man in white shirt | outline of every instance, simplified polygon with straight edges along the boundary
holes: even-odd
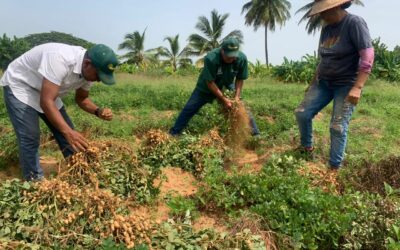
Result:
[[[89,99],[89,92],[93,81],[101,81],[109,86],[115,83],[113,72],[118,63],[116,55],[109,47],[99,44],[87,50],[81,47],[57,43],[48,43],[33,48],[16,59],[9,65],[0,81],[0,86],[3,86],[5,103],[13,126],[17,136],[19,151],[19,157],[23,175],[26,180],[37,180],[43,178],[43,172],[39,164],[39,153],[40,138],[39,117],[43,120],[52,132],[64,156],[68,157],[78,151],[83,151],[88,147],[88,143],[82,134],[74,130],[74,127],[64,108],[61,98],[69,92],[75,90],[75,100],[79,107],[87,112],[95,115],[104,120],[112,120],[112,110],[100,108]]]

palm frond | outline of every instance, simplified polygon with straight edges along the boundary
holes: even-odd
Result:
[[[226,36],[222,40],[221,37],[224,32],[224,28],[227,20],[230,14],[219,14],[215,9],[211,11],[210,19],[204,16],[200,16],[197,23],[195,27],[199,32],[190,35],[188,39],[189,43],[182,52],[187,56],[192,55],[197,56],[201,56],[215,48],[220,47],[220,42],[228,36],[234,36],[238,38],[242,43],[243,39],[243,35],[240,31],[236,30],[232,31]]]
[[[242,14],[245,14],[245,24],[249,26],[253,26],[255,31],[261,27],[265,27],[265,33],[268,30],[274,31],[278,25],[279,26],[282,27],[291,16],[290,13],[291,3],[287,0],[252,0],[245,3],[242,8]],[[266,63],[268,66],[267,40],[265,41],[266,47]]]
[[[308,34],[314,34],[321,29],[322,25],[322,21],[318,14],[314,16],[310,17],[309,16],[310,12],[311,12],[314,1],[311,2],[305,5],[296,11],[296,15],[297,14],[304,12],[304,15],[303,15],[298,23],[299,24],[303,22],[307,21],[306,28]],[[364,3],[360,0],[353,0],[352,3],[356,5],[364,6]]]

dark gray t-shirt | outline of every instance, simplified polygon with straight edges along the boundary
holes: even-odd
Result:
[[[351,14],[347,14],[339,23],[331,25],[327,25],[322,29],[319,48],[320,62],[318,69],[318,78],[328,81],[335,85],[353,85],[357,77],[360,58],[359,51],[368,48],[372,48],[372,42],[366,22],[361,17]]]

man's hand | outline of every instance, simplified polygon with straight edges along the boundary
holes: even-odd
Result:
[[[225,97],[223,101],[224,107],[229,110],[231,109],[233,105],[231,100]]]
[[[80,133],[72,129],[67,132],[63,134],[68,142],[76,152],[83,151],[85,151],[88,147],[89,146],[87,141],[85,137]]]
[[[98,117],[104,120],[111,121],[113,117],[113,115],[112,110],[108,108],[107,108],[100,110],[99,115]]]
[[[354,105],[357,105],[359,101],[359,100],[361,97],[361,89],[357,87],[353,87],[350,91],[347,97],[346,96],[346,100]]]

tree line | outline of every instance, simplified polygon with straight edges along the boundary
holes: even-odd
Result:
[[[195,26],[196,32],[188,36],[187,45],[182,47],[179,40],[179,34],[165,37],[163,42],[167,42],[167,46],[160,46],[156,48],[145,49],[146,28],[143,32],[137,31],[126,34],[118,49],[125,52],[120,58],[122,62],[128,63],[127,71],[132,71],[132,66],[140,70],[150,67],[168,67],[172,72],[176,72],[179,68],[186,68],[193,65],[192,57],[201,58],[194,62],[196,66],[202,66],[202,57],[210,51],[218,47],[227,37],[236,37],[241,44],[243,40],[243,33],[239,30],[235,30],[225,33],[225,24],[230,14],[220,14],[216,10],[212,10],[209,18],[205,16],[200,16]],[[263,27],[265,34],[265,66],[268,70],[262,70],[263,66],[258,61],[254,66],[256,72],[261,72],[261,76],[268,72],[278,76],[283,79],[302,81],[306,81],[313,73],[304,73],[312,70],[305,70],[303,65],[308,68],[312,68],[316,62],[314,58],[307,55],[305,62],[293,62],[286,59],[284,63],[276,69],[269,70],[268,49],[268,31],[274,31],[277,26],[283,27],[290,18],[291,3],[287,0],[251,0],[242,6],[245,24],[252,27],[256,30]],[[8,38],[5,33],[0,39],[0,67],[4,70],[11,61],[34,46],[48,42],[60,42],[90,48],[94,43],[64,33],[52,31],[47,33],[32,34],[22,38]],[[377,53],[375,75],[395,82],[400,79],[400,47],[396,47],[393,51],[389,51],[385,45],[376,39],[374,46]],[[322,22],[319,16],[308,17],[314,1],[310,2],[299,9],[295,14],[304,13],[298,24],[306,22],[306,29],[309,34],[317,33],[322,28]],[[363,6],[363,2],[359,0],[353,0],[354,4]],[[300,77],[292,77],[296,71]],[[291,77],[287,77],[287,72],[291,72]]]
[[[22,54],[32,48],[38,45],[50,42],[56,42],[80,46],[88,48],[94,45],[94,44],[83,39],[75,37],[69,34],[67,34],[60,32],[53,31],[46,33],[41,33],[33,34],[20,38],[15,37],[11,38],[4,34],[0,39],[0,66],[3,71],[6,69],[9,63]]]
[[[154,49],[144,50],[145,32],[141,33],[137,31],[127,34],[123,43],[120,44],[119,49],[124,49],[130,51],[123,56],[130,63],[138,65],[145,64],[152,61],[158,61],[160,56],[166,58],[164,62],[172,65],[175,70],[179,64],[186,65],[189,56],[196,56],[200,57],[215,48],[219,47],[223,40],[234,35],[241,43],[243,40],[243,33],[239,30],[234,30],[223,36],[224,27],[229,14],[220,14],[215,10],[213,10],[209,19],[205,16],[200,16],[195,27],[199,33],[194,33],[189,36],[188,41],[188,45],[179,51],[179,35],[164,38],[169,42],[169,48],[165,47],[161,47]],[[243,5],[242,10],[245,20],[245,24],[249,26],[253,26],[256,31],[259,27],[264,27],[265,33],[265,55],[267,68],[269,64],[268,53],[268,31],[274,31],[277,26],[282,27],[291,16],[290,14],[291,4],[288,0],[251,0]],[[304,13],[299,23],[303,22],[307,22],[306,29],[309,34],[315,33],[321,28],[322,22],[319,16],[308,18],[310,12],[314,1],[312,1],[299,9],[296,13]],[[363,5],[362,0],[352,0],[355,5]]]

